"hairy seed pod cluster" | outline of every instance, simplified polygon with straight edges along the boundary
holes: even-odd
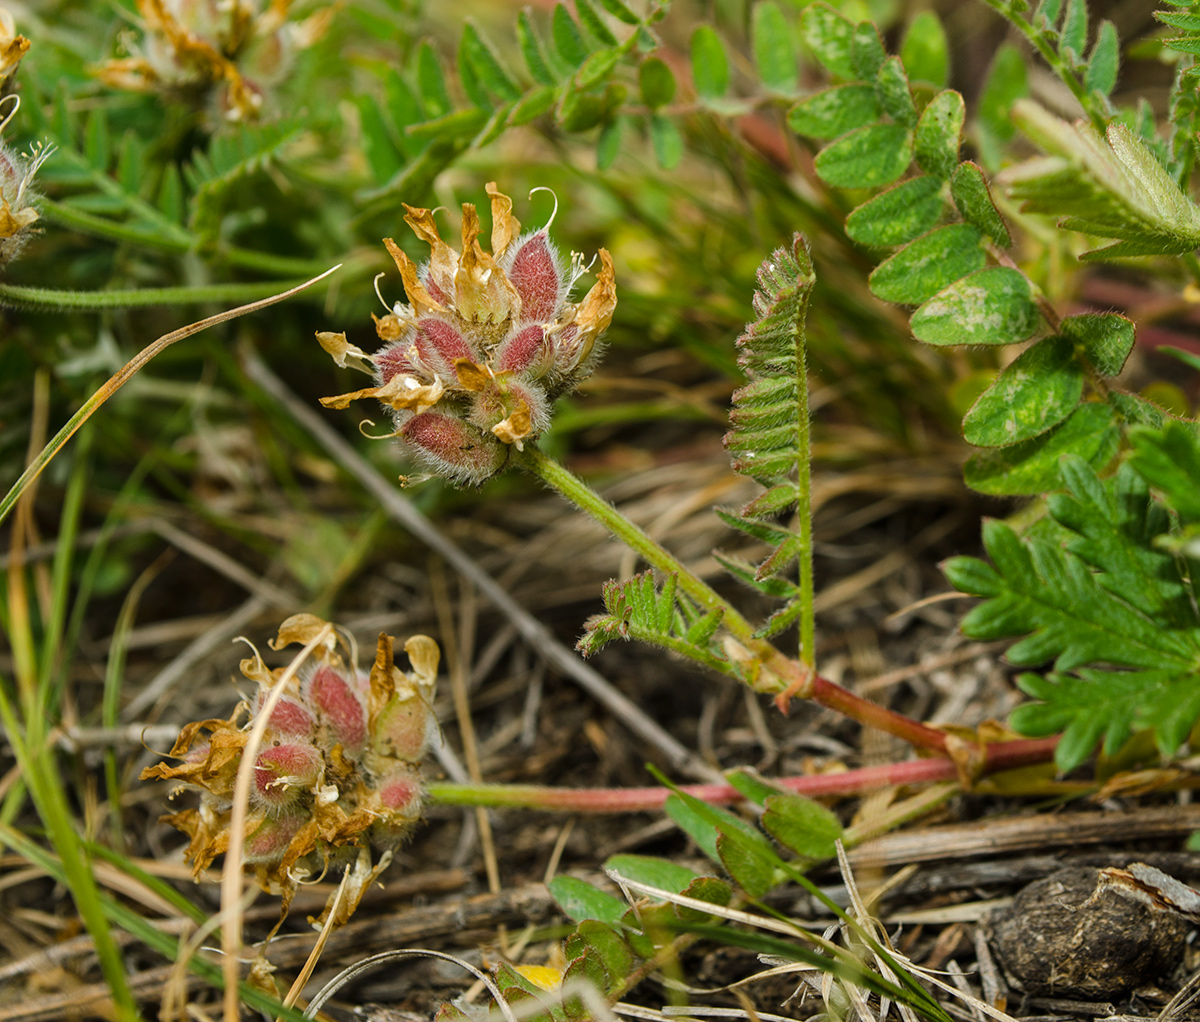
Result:
[[[222,119],[230,121],[255,120],[263,110],[268,89],[285,77],[297,51],[311,45],[325,32],[337,6],[325,6],[303,21],[288,20],[287,5],[267,0],[241,0],[232,4],[222,0],[136,0],[145,31],[130,56],[107,61],[94,70],[106,85],[123,90],[167,94],[201,105],[211,101]]]
[[[342,367],[350,360],[375,375],[376,386],[322,400],[327,407],[344,408],[355,399],[376,398],[392,412],[397,435],[433,473],[460,484],[479,484],[503,470],[512,452],[548,428],[553,402],[590,374],[599,354],[598,340],[611,321],[617,300],[613,267],[608,251],[601,249],[596,283],[578,304],[570,301],[571,289],[585,270],[581,255],[564,261],[544,228],[522,233],[509,198],[488,182],[492,216],[491,253],[479,244],[480,222],[474,204],[463,204],[461,253],[441,239],[431,210],[406,206],[405,222],[431,249],[430,259],[417,267],[391,238],[384,241],[402,276],[408,300],[375,322],[383,346],[371,356],[347,341],[344,333],[320,332],[317,339]]]
[[[157,764],[143,771],[142,779],[157,778],[180,782],[180,788],[200,791],[200,805],[163,817],[192,839],[185,853],[197,875],[228,849],[235,785],[254,726],[268,713],[264,735],[254,754],[243,854],[264,889],[290,897],[299,881],[341,860],[356,866],[362,891],[381,867],[369,870],[369,849],[373,846],[389,852],[402,842],[421,815],[423,792],[419,767],[437,730],[431,707],[440,653],[429,637],[415,635],[403,645],[412,669],[405,674],[393,661],[393,638],[380,635],[371,671],[364,673],[340,656],[334,637],[319,646],[307,666],[286,682],[284,669],[268,670],[258,655],[241,662],[242,674],[259,688],[228,720],[202,720],[185,726],[170,753],[178,762]],[[302,613],[285,620],[271,648],[311,641],[327,627],[325,621]]]

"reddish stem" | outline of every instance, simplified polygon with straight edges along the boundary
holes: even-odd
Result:
[[[477,805],[547,809],[587,813],[612,813],[660,810],[671,792],[662,787],[611,789],[575,789],[526,785],[461,785],[438,783],[428,785],[433,801],[443,805]],[[946,758],[928,758],[823,775],[790,777],[773,780],[776,785],[809,797],[841,796],[884,787],[954,780],[961,775],[955,762]],[[1051,761],[1059,736],[1041,739],[1024,739],[988,745],[982,757],[982,773],[987,774]],[[729,785],[692,785],[680,789],[712,805],[731,804],[744,800],[742,794]]]
[[[823,707],[833,710],[858,722],[902,739],[915,747],[922,748],[945,755],[947,751],[946,737],[944,733],[862,697],[814,673],[810,685],[808,697]]]

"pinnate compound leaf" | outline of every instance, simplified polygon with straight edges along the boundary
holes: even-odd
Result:
[[[1186,525],[1200,522],[1200,440],[1194,424],[1173,420],[1165,423],[1161,431],[1140,425],[1130,430],[1130,440],[1133,447],[1131,465],[1154,489],[1162,493],[1168,505],[1178,513],[1181,522]]]
[[[1135,343],[1135,326],[1128,318],[1114,313],[1100,314],[1086,314],[1065,318],[1061,324],[1061,333],[1082,347],[1091,365],[1099,372],[1107,376],[1115,376],[1120,373]]]
[[[751,35],[754,58],[764,84],[775,91],[789,93],[795,91],[797,84],[796,56],[793,50],[791,28],[779,7],[771,0],[760,0],[754,5],[751,16]]]
[[[1120,122],[1112,122],[1103,138],[1084,122],[1065,123],[1029,101],[1023,100],[1014,105],[1013,117],[1024,132],[1049,154],[1006,170],[1001,176],[1011,197],[1022,201],[1028,211],[1063,217],[1061,226],[1087,234],[1120,239],[1124,243],[1085,254],[1085,259],[1147,254],[1178,254],[1200,247],[1200,209],[1184,194],[1141,139]]]
[[[843,829],[836,815],[815,801],[792,794],[776,794],[767,798],[762,821],[764,829],[783,845],[799,855],[816,859],[825,859],[836,855],[835,842],[842,837]]]
[[[958,589],[988,598],[969,613],[960,627],[967,636],[985,641],[1024,636],[1008,650],[1007,659],[1019,666],[1033,666],[1053,661],[1054,670],[1068,671],[1091,664],[1105,664],[1136,669],[1178,671],[1194,670],[1200,653],[1200,632],[1168,630],[1101,586],[1096,574],[1077,556],[1048,540],[1018,536],[1007,524],[989,519],[983,527],[984,544],[992,562],[991,570],[977,562],[964,571],[962,566],[974,558],[955,558],[944,565],[945,574]]]
[[[1007,267],[990,267],[970,274],[950,285],[923,304],[913,315],[911,325],[914,336],[926,343],[937,345],[1006,344],[1024,340],[1035,332],[1042,320],[1032,296],[1027,278],[1018,271]]]
[[[907,76],[899,57],[893,56],[884,61],[875,78],[875,91],[881,108],[892,120],[910,128],[917,122],[917,112],[912,97]]]
[[[1021,496],[1041,494],[1056,488],[1059,458],[1065,453],[1077,453],[1094,467],[1103,468],[1116,452],[1121,435],[1110,406],[1098,403],[1085,403],[1078,406],[1065,422],[1036,438],[1003,448],[982,450],[971,457],[964,466],[964,481],[974,490],[993,495]]]
[[[922,11],[914,17],[905,35],[901,46],[900,55],[909,78],[914,81],[925,82],[939,88],[945,87],[948,76],[948,44],[944,28],[934,11]]]
[[[566,915],[577,923],[590,918],[619,928],[627,907],[624,901],[577,878],[568,876],[556,876],[547,885],[552,896]]]
[[[873,247],[892,247],[910,242],[930,230],[941,217],[945,206],[941,192],[941,181],[930,175],[922,175],[893,186],[857,208],[847,218],[845,224],[846,233],[854,242]]]
[[[895,303],[917,305],[926,302],[952,283],[984,267],[986,263],[986,254],[981,246],[982,234],[970,224],[953,224],[933,230],[912,242],[880,264],[869,277],[870,291],[881,299]]]
[[[798,134],[821,140],[834,139],[848,132],[878,122],[881,112],[874,87],[864,83],[851,83],[831,87],[816,93],[797,103],[788,111],[788,125]]]
[[[752,382],[735,392],[730,432],[724,437],[727,448],[740,453],[734,464],[735,471],[749,476],[768,488],[781,483],[796,470],[807,453],[801,450],[801,424],[799,420],[799,387],[807,384],[796,377],[805,340],[805,318],[815,276],[804,239],[796,234],[789,249],[779,248],[761,265],[758,275],[759,289],[753,301],[757,317],[738,340],[739,363]],[[769,411],[770,419],[763,423],[763,411]]]
[[[1077,455],[1065,455],[1060,461],[1060,473],[1067,492],[1050,495],[1046,504],[1055,521],[1076,535],[1067,542],[1067,549],[1095,570],[1102,586],[1153,617],[1167,620],[1175,627],[1192,627],[1198,624],[1175,556],[1154,546],[1155,537],[1167,532],[1171,523],[1163,505],[1151,499],[1148,486],[1129,463],[1123,464],[1116,474],[1104,480]]]
[[[833,75],[844,80],[851,80],[858,77],[851,54],[854,25],[826,3],[820,2],[806,6],[801,16],[801,32],[804,43],[823,66]]]
[[[951,178],[951,194],[955,204],[965,221],[975,226],[1002,248],[1010,248],[1012,241],[1006,226],[996,207],[982,170],[974,162],[965,162],[958,165]]]
[[[1135,729],[1151,728],[1163,757],[1174,756],[1200,713],[1200,674],[1194,671],[1152,670],[1116,671],[1082,668],[1074,674],[1051,673],[1045,677],[1025,673],[1017,678],[1021,690],[1040,702],[1019,706],[1010,719],[1015,730],[1034,736],[1064,731],[1055,753],[1056,766],[1064,773],[1085,762],[1103,737],[1105,754],[1113,755]]]
[[[953,90],[944,90],[933,98],[922,113],[915,132],[915,154],[918,165],[927,173],[943,180],[948,180],[957,168],[960,137],[965,117],[965,107],[962,95]]]
[[[975,403],[963,421],[964,438],[971,444],[982,447],[1003,447],[1038,436],[1065,420],[1077,406],[1083,390],[1083,369],[1076,357],[1072,342],[1062,337],[1048,337],[1030,347],[1002,371],[999,377]]]
[[[830,185],[847,188],[874,188],[893,183],[905,173],[912,159],[912,134],[901,124],[874,124],[850,132],[825,147],[817,154],[814,164],[819,177]]]
[[[723,45],[717,33],[709,25],[701,25],[696,28],[691,37],[691,60],[693,81],[697,94],[702,98],[708,100],[717,99],[725,95],[729,88],[730,76],[728,61]]]
[[[1094,46],[1089,56],[1084,79],[1085,88],[1090,92],[1099,92],[1105,96],[1111,95],[1117,81],[1120,58],[1119,38],[1115,27],[1111,21],[1106,20],[1101,23]]]

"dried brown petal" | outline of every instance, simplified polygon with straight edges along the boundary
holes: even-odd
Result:
[[[420,282],[417,267],[392,238],[385,238],[384,243],[401,274],[408,300],[417,316],[433,313],[447,313],[446,308],[437,302]]]
[[[521,224],[512,214],[513,204],[511,199],[499,191],[495,182],[487,182],[484,190],[490,197],[492,217],[491,245],[493,258],[499,260],[513,241],[519,236]]]
[[[316,337],[321,346],[334,360],[339,367],[345,368],[347,364],[347,359],[351,358],[365,362],[371,362],[371,356],[355,345],[348,342],[344,332],[318,331]]]

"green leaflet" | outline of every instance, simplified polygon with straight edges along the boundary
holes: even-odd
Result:
[[[971,444],[982,447],[1003,447],[1036,437],[1065,420],[1075,410],[1083,391],[1083,369],[1076,358],[1073,343],[1064,337],[1051,337],[1040,341],[1024,352],[1001,372],[1000,376],[976,402],[963,420],[964,437]]]
[[[1088,34],[1088,14],[1086,0],[1067,0],[1067,7],[1058,48],[1060,54],[1072,64],[1078,63],[1083,56]]]
[[[658,857],[626,854],[610,856],[604,864],[604,869],[614,871],[626,878],[674,893],[681,893],[699,878],[699,874],[679,864]]]
[[[1094,663],[1155,670],[1186,671],[1194,668],[1200,649],[1200,633],[1166,630],[1100,585],[1096,576],[1082,560],[1049,541],[1020,537],[1001,521],[989,520],[984,525],[984,543],[992,562],[990,567],[972,558],[952,558],[942,568],[956,588],[988,599],[970,612],[962,623],[962,632],[975,639],[990,640],[1023,636],[1007,653],[1008,660],[1023,667],[1053,662],[1055,670],[1066,671]]]
[[[558,876],[553,878],[547,886],[551,894],[567,916],[577,922],[587,919],[597,920],[614,926],[619,926],[627,908],[625,902],[606,892],[600,890],[582,880],[568,876]]]
[[[1066,421],[1041,436],[1008,447],[983,450],[972,456],[964,466],[964,480],[973,490],[994,495],[1035,495],[1054,489],[1057,483],[1058,461],[1063,454],[1076,453],[1095,467],[1104,467],[1116,452],[1121,434],[1110,408],[1105,404],[1085,403],[1078,406]]]
[[[591,51],[579,27],[575,22],[567,8],[561,3],[556,3],[551,22],[551,36],[556,53],[560,60],[570,68],[577,68],[585,61]]]
[[[854,33],[854,25],[823,1],[806,7],[801,16],[801,32],[804,43],[823,66],[836,77],[847,80],[858,77],[851,53],[851,46]]]
[[[1132,322],[1118,313],[1086,314],[1065,318],[1061,324],[1061,333],[1081,347],[1092,366],[1099,372],[1107,376],[1115,376],[1120,373],[1135,342],[1135,328]]]
[[[519,11],[516,30],[519,46],[531,77],[535,82],[544,86],[554,86],[558,80],[548,61],[544,46],[536,30],[527,8]]]
[[[848,188],[873,188],[889,184],[901,177],[907,169],[912,157],[912,141],[910,132],[901,124],[874,124],[852,131],[828,145],[817,154],[814,165],[819,176],[830,185]]]
[[[728,91],[730,79],[728,61],[722,42],[716,32],[709,25],[699,25],[691,36],[691,60],[693,81],[697,94],[703,99],[709,100],[720,98]]]
[[[1166,423],[1161,431],[1139,425],[1130,430],[1130,439],[1133,449],[1131,464],[1150,485],[1163,494],[1169,504],[1179,515],[1182,523],[1187,524],[1200,522],[1200,441],[1194,424],[1171,420]]]
[[[1007,344],[1024,340],[1034,333],[1041,321],[1041,315],[1032,297],[1028,280],[1019,271],[1006,267],[990,267],[967,275],[931,298],[913,314],[911,326],[914,336],[927,343],[937,345],[984,344]]]
[[[672,119],[660,114],[652,114],[648,121],[652,145],[658,165],[665,170],[672,170],[682,159],[684,148],[684,141],[675,123]]]
[[[674,75],[664,61],[656,57],[649,57],[642,62],[638,70],[640,92],[643,102],[652,109],[656,109],[669,103],[676,93],[676,84]]]
[[[827,808],[812,800],[793,794],[775,794],[767,797],[762,822],[764,829],[783,845],[799,855],[815,859],[833,858],[836,854],[835,842],[843,836],[843,829],[837,817]]]
[[[1111,95],[1117,81],[1120,58],[1120,49],[1118,35],[1115,27],[1111,21],[1106,20],[1101,23],[1094,46],[1089,57],[1084,79],[1085,89],[1098,92],[1105,96]]]
[[[989,187],[982,171],[975,163],[967,161],[958,165],[951,176],[951,194],[955,204],[965,221],[972,224],[1002,248],[1010,247],[1012,242],[1009,232],[994,203]]]
[[[915,132],[915,156],[918,164],[926,173],[947,181],[957,168],[960,137],[965,117],[965,106],[961,94],[952,90],[945,90],[934,97],[922,113]]]
[[[751,35],[754,58],[764,84],[777,92],[793,93],[797,86],[796,60],[791,41],[791,28],[779,7],[771,0],[760,0],[753,8],[751,16]]]
[[[881,109],[894,121],[911,129],[917,120],[917,112],[912,97],[907,77],[899,57],[893,56],[884,61],[875,77],[875,91]]]
[[[923,175],[900,183],[882,192],[850,213],[845,222],[846,233],[854,242],[873,247],[891,247],[909,242],[930,230],[942,216],[945,206],[941,191],[941,182],[933,176]]]
[[[460,45],[463,58],[468,62],[486,89],[505,100],[514,101],[521,97],[521,90],[501,63],[499,58],[491,44],[484,38],[475,24],[469,20],[465,23]]]
[[[879,265],[870,275],[869,284],[872,293],[884,300],[900,304],[918,305],[930,299],[952,283],[986,265],[986,255],[981,245],[982,235],[970,224],[954,224],[936,229],[917,239]],[[962,340],[947,343],[970,343]]]
[[[824,89],[795,104],[788,112],[788,125],[798,134],[821,140],[834,139],[850,131],[878,122],[881,112],[874,87],[863,83],[852,83]]]
[[[946,34],[936,14],[932,11],[922,11],[913,18],[902,42],[900,56],[910,79],[930,84],[937,88],[945,87],[948,75],[948,46]]]
[[[1011,117],[1011,110],[1016,101],[1028,95],[1027,72],[1023,55],[1016,47],[1006,43],[996,54],[980,97],[977,112],[977,130],[981,159],[985,167],[993,173],[1000,167],[1005,144],[1013,138],[1015,130]]]
[[[875,79],[888,58],[877,28],[871,22],[860,22],[853,28],[850,51],[856,77],[868,81]]]

